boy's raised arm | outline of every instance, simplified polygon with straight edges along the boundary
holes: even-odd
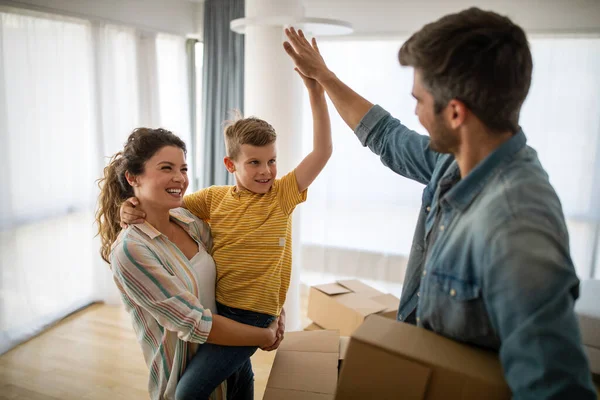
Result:
[[[296,69],[303,80],[308,90],[313,119],[313,149],[301,162],[295,169],[295,174],[299,192],[303,192],[316,178],[325,166],[331,156],[333,148],[331,134],[331,124],[323,87],[315,80],[307,77]],[[316,41],[312,43],[316,48]]]

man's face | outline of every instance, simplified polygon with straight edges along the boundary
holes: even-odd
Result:
[[[414,81],[412,94],[417,101],[415,113],[418,117],[420,122],[430,134],[430,142],[429,147],[433,150],[440,153],[454,153],[457,149],[459,143],[458,134],[450,128],[449,123],[446,119],[446,109],[442,109],[439,113],[435,114],[434,99],[431,93],[423,86],[421,74],[420,70],[414,69]]]

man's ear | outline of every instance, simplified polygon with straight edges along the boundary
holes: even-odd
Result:
[[[467,115],[469,111],[465,104],[461,101],[456,99],[452,99],[448,104],[445,111],[447,116],[448,123],[451,128],[456,129],[465,122]]]
[[[230,157],[226,156],[223,158],[224,164],[227,170],[231,173],[235,172],[236,169],[233,161]]]
[[[136,176],[132,175],[127,171],[125,172],[125,176],[129,184],[133,187],[137,186],[138,185]]]

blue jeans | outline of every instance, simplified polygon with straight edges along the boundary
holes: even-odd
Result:
[[[220,383],[227,380],[228,385],[227,400],[250,400],[254,398],[254,376],[250,358],[258,348],[253,346],[225,346],[206,343],[199,347],[197,352],[189,363],[176,388],[176,400],[207,399]],[[217,303],[218,314],[222,316],[244,324],[265,328],[275,320],[274,316],[233,308]]]

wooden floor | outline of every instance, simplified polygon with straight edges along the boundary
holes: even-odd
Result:
[[[129,316],[122,307],[95,304],[67,318],[47,331],[33,339],[0,356],[0,399],[45,400],[144,400],[148,399],[147,388],[148,372],[132,328]],[[275,352],[263,352],[259,350],[252,358],[255,375],[255,399],[262,399]],[[306,310],[306,292],[302,296],[302,310]],[[308,322],[303,317],[303,325]]]
[[[40,335],[0,356],[0,399],[23,400],[145,400],[149,398],[147,390],[148,371],[134,333],[130,318],[123,307],[95,304],[70,316]],[[255,399],[262,399],[273,361],[276,352],[264,352],[259,349],[252,359],[255,376]],[[307,290],[303,289],[301,293],[303,315],[306,315]],[[307,319],[302,317],[303,326],[308,325]]]

